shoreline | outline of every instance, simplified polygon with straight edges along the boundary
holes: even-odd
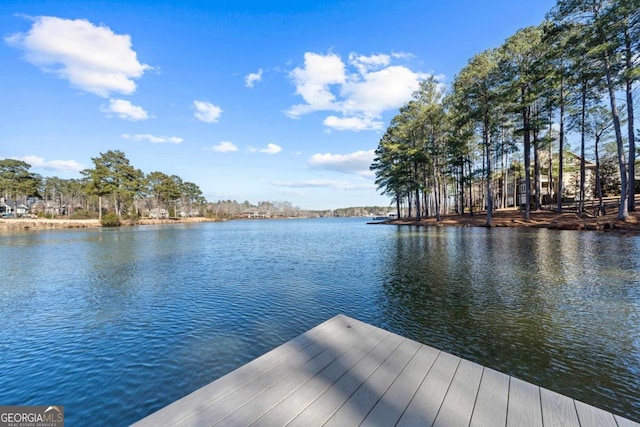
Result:
[[[529,220],[525,220],[523,212],[519,210],[496,210],[492,216],[492,227],[544,228],[557,230],[609,231],[627,233],[640,233],[640,212],[630,212],[627,221],[621,221],[617,219],[617,212],[597,217],[593,217],[585,215],[581,216],[574,212],[568,212],[558,213],[550,211],[532,211]],[[486,211],[472,214],[456,215],[443,215],[440,222],[431,217],[418,220],[412,219],[401,219],[385,221],[376,224],[427,226],[441,227],[446,226],[473,227],[486,227]]]
[[[601,231],[640,234],[640,212],[630,212],[627,221],[621,221],[617,219],[617,211],[598,217],[593,217],[586,215],[580,216],[574,212],[565,212],[560,214],[552,211],[532,211],[529,220],[525,220],[523,212],[515,209],[496,210],[492,216],[492,227],[543,228],[555,230]],[[103,228],[98,219],[48,219],[40,218],[30,219],[13,219],[0,219],[0,233],[20,231],[62,229]],[[473,214],[455,215],[443,215],[438,223],[434,217],[423,218],[418,221],[411,218],[406,218],[368,223],[376,225],[384,224],[389,225],[431,226],[436,227],[452,226],[463,227],[486,227],[486,212],[481,211]],[[145,218],[134,221],[123,220],[120,227],[189,223],[218,222],[223,220],[211,218],[197,217],[195,218],[165,219],[151,219]]]
[[[63,229],[102,228],[100,221],[96,219],[50,219],[38,218],[32,219],[24,218],[13,218],[9,219],[0,219],[0,232],[11,231],[19,231],[40,230]],[[139,219],[135,221],[122,220],[121,227],[125,227],[143,225],[170,224],[187,223],[215,222],[219,220],[201,217],[195,218],[167,219]]]

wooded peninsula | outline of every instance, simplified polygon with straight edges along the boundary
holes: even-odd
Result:
[[[640,75],[640,0],[603,1],[559,0],[540,25],[521,29],[501,46],[476,54],[458,74],[449,88],[434,78],[421,82],[419,89],[394,118],[379,142],[371,169],[375,172],[378,188],[394,200],[398,217],[440,219],[452,211],[459,215],[481,211],[486,213],[485,225],[491,225],[496,208],[521,208],[524,220],[530,220],[532,211],[547,209],[560,213],[570,206],[580,218],[596,205],[595,215],[605,215],[607,197],[617,198],[617,219],[624,222],[635,209],[637,154],[636,142],[640,133],[634,126],[634,86]]]

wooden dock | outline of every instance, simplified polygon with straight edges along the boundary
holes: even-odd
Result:
[[[345,316],[338,315],[202,388],[139,421],[135,426],[303,426],[307,427],[324,425],[339,426],[549,426],[640,427],[637,423],[559,394]]]

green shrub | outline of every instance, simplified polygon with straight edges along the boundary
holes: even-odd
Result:
[[[101,225],[104,227],[113,227],[120,226],[120,221],[118,217],[115,213],[107,213],[102,217],[101,221]]]

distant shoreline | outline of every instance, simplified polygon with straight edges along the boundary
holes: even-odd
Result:
[[[34,219],[20,218],[16,219],[0,219],[0,232],[7,231],[21,231],[36,230],[59,229],[101,228],[102,226],[98,219],[50,219],[38,218]],[[165,219],[139,219],[135,221],[122,220],[122,226],[152,225],[157,224],[197,223],[206,222],[214,222],[219,220],[201,217],[195,218]]]

